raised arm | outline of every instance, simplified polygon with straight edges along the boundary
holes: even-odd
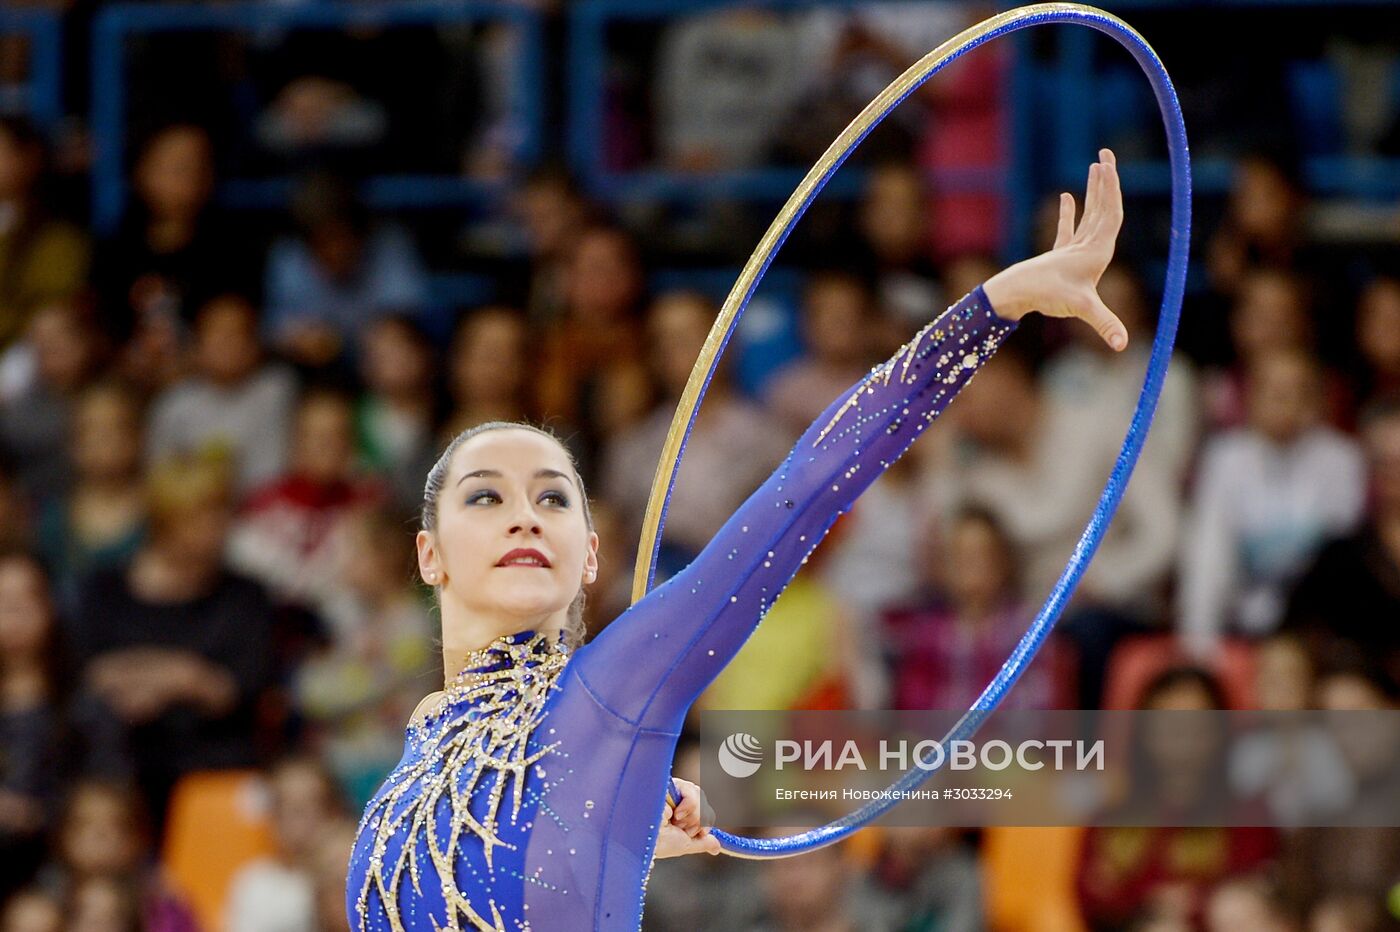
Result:
[[[1112,155],[1106,151],[1091,170],[1083,220],[1075,229],[1073,199],[1065,194],[1055,249],[999,273],[927,325],[903,348],[840,397],[808,428],[776,472],[746,501],[688,567],[633,606],[579,652],[573,663],[597,700],[619,717],[646,728],[677,732],[687,708],[738,650],[832,524],[943,410],[1028,311],[1086,319],[1118,350],[1126,346],[1126,331],[1098,297],[1095,285],[1111,257],[1122,210]]]

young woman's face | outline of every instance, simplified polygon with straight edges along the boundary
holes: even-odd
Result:
[[[574,471],[565,451],[552,439],[529,430],[501,429],[480,433],[456,450],[437,504],[437,530],[418,533],[419,566],[428,584],[441,586],[444,602],[453,601],[469,611],[531,619],[566,611],[583,584],[592,583],[597,574],[597,535],[588,530]]]

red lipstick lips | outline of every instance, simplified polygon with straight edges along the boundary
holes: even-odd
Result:
[[[500,559],[496,565],[497,567],[514,566],[531,566],[543,568],[548,568],[552,566],[549,560],[538,550],[517,548],[509,552]]]

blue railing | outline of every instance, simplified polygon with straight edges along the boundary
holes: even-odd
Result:
[[[291,6],[278,3],[248,3],[205,5],[118,4],[101,10],[94,24],[94,64],[92,78],[92,122],[95,150],[93,173],[93,218],[99,229],[110,229],[120,216],[126,201],[125,129],[128,103],[124,72],[126,39],[130,36],[163,32],[293,30],[382,28],[492,21],[507,22],[522,31],[515,77],[516,98],[511,109],[523,128],[522,140],[515,157],[526,166],[536,160],[544,143],[543,26],[540,13],[509,0],[411,0],[389,4],[346,4],[319,2]],[[480,182],[455,176],[407,175],[374,178],[362,192],[371,206],[392,207],[446,206],[476,203],[503,193],[505,184]],[[290,188],[288,181],[232,179],[220,193],[245,207],[274,206],[284,202]]]
[[[17,34],[27,38],[29,49],[29,72],[27,81],[10,93],[0,92],[0,112],[26,114],[40,126],[53,126],[63,116],[61,69],[62,36],[61,17],[57,11],[41,9],[15,9],[0,7],[0,34]]]

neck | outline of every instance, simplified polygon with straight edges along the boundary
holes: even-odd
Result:
[[[489,646],[498,639],[526,631],[545,633],[552,638],[566,626],[568,609],[543,615],[531,616],[490,614],[473,611],[453,601],[449,593],[443,592],[441,602],[444,683],[451,683],[461,671],[467,667],[472,654]]]
[[[162,253],[175,251],[187,245],[193,236],[194,224],[183,218],[152,219],[147,232],[147,242],[155,250]]]

